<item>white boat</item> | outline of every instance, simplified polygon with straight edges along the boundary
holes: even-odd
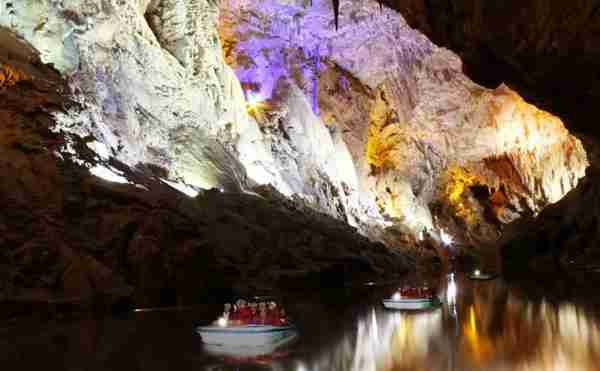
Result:
[[[490,280],[496,278],[497,275],[494,273],[490,273],[482,272],[479,270],[475,270],[475,271],[468,275],[468,278],[472,280]]]
[[[252,325],[230,326],[208,325],[210,326],[197,326],[196,331],[201,337],[204,344],[209,345],[211,349],[215,350],[215,347],[222,347],[230,349],[256,348],[275,349],[290,342],[298,335],[295,326],[291,325],[278,326],[266,325]]]
[[[389,299],[383,299],[383,306],[389,309],[404,310],[422,310],[432,308],[436,306],[439,301],[437,297],[423,298],[412,298],[400,296],[400,294],[396,293]]]

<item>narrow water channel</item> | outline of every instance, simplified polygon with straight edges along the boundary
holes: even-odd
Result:
[[[439,292],[444,301],[442,308],[414,313],[387,311],[381,305],[380,300],[390,289],[370,287],[286,298],[284,303],[300,331],[297,341],[289,346],[258,357],[248,354],[213,355],[205,350],[198,336],[194,334],[194,325],[208,323],[218,315],[220,306],[204,305],[186,309],[139,312],[117,317],[65,319],[60,320],[20,319],[0,328],[0,362],[11,369],[30,370],[245,370],[342,371],[417,370],[448,371],[510,370],[523,371],[559,370],[594,371],[600,369],[600,316],[597,305],[578,304],[580,298],[589,301],[595,290],[561,299],[539,296],[533,298],[497,279],[485,282],[475,282],[457,275],[454,289],[447,290],[447,278],[441,283]]]

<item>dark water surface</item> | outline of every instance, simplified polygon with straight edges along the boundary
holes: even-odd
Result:
[[[372,371],[381,370],[437,370],[593,371],[600,370],[600,315],[596,290],[592,289],[558,299],[547,289],[544,295],[525,295],[522,290],[507,286],[501,279],[485,282],[475,282],[460,278],[456,279],[456,296],[448,288],[447,278],[440,285],[440,295],[445,301],[441,308],[429,312],[409,313],[385,311],[379,301],[390,289],[369,287],[317,293],[313,296],[284,299],[285,305],[297,324],[300,334],[297,343],[268,355],[254,358],[243,354],[232,357],[214,356],[205,352],[199,338],[193,331],[194,323],[207,323],[217,316],[221,306],[207,305],[181,310],[139,312],[119,317],[85,318],[66,320],[20,319],[3,325],[0,329],[0,365],[7,370],[251,370],[335,371],[340,370]]]

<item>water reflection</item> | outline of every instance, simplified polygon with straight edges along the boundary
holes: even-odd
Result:
[[[298,343],[286,349],[278,349],[268,355],[240,354],[214,356],[205,350],[193,332],[193,323],[203,320],[210,321],[221,310],[220,306],[208,306],[186,311],[138,313],[125,318],[90,318],[72,321],[35,322],[31,319],[0,327],[0,363],[11,369],[80,370],[203,370],[238,371],[261,370],[284,371],[406,371],[410,370],[447,371],[594,371],[600,368],[600,313],[594,307],[547,298],[534,300],[505,285],[502,281],[474,282],[458,276],[445,279],[439,292],[444,301],[443,307],[419,313],[385,311],[380,301],[384,294],[370,288],[367,292],[344,294],[328,298],[326,303],[314,299],[290,300],[290,310],[298,320],[300,331]]]
[[[307,370],[393,371],[412,370],[511,370],[526,371],[557,370],[590,371],[600,369],[600,324],[597,316],[571,303],[552,304],[546,300],[532,302],[514,294],[501,281],[478,283],[462,280],[458,283],[450,277],[442,296],[448,298],[442,309],[413,314],[372,309],[357,320],[356,330],[344,334],[345,339],[337,347],[322,350],[330,355],[340,353],[337,358],[350,360],[349,366],[343,363],[327,364],[328,358],[314,364],[302,366]],[[352,348],[346,344],[355,344]]]

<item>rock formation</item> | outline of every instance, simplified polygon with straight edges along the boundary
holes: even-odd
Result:
[[[600,192],[597,188],[598,147],[597,143],[599,134],[595,121],[598,116],[598,72],[600,65],[599,39],[596,34],[600,24],[600,15],[597,2],[585,0],[567,4],[540,0],[493,2],[475,1],[441,1],[429,2],[420,0],[400,1],[390,0],[382,3],[400,11],[410,24],[423,32],[435,42],[456,51],[464,61],[466,73],[480,83],[491,87],[504,80],[535,104],[562,117],[567,127],[583,140],[589,155],[591,166],[581,184],[565,198],[535,218],[528,218],[510,227],[502,241],[506,258],[505,269],[511,271],[524,268],[550,272],[594,269],[595,264],[593,241],[598,240],[598,229],[591,227],[598,209],[593,196]],[[575,246],[575,241],[581,241],[581,245]]]
[[[459,54],[464,62],[467,74],[476,81],[490,87],[494,87],[503,82],[509,83],[530,101],[541,108],[559,115],[573,131],[599,135],[596,126],[591,124],[598,116],[597,100],[599,96],[597,71],[600,67],[600,40],[597,35],[600,24],[600,14],[597,3],[593,0],[582,0],[570,3],[535,0],[495,2],[456,0],[383,0],[382,3],[401,12],[410,25],[420,30],[436,44],[447,47]]]
[[[194,269],[173,269],[183,259],[205,268],[199,280],[218,275],[216,286],[233,284],[221,274],[255,278],[254,286],[265,286],[276,277],[341,276],[344,263],[352,270],[382,274],[403,271],[407,263],[394,251],[355,236],[348,223],[364,235],[407,250],[427,230],[439,241],[445,228],[457,241],[473,244],[493,241],[505,224],[523,215],[534,215],[575,187],[587,165],[586,152],[557,118],[529,104],[507,86],[484,88],[463,75],[462,59],[410,27],[399,14],[372,1],[339,2],[339,19],[332,18],[330,1],[229,0],[218,3],[206,0],[143,0],[132,2],[65,0],[22,2],[0,0],[0,23],[9,53],[15,53],[15,34],[31,46],[20,64],[0,63],[0,89],[16,103],[6,119],[25,140],[8,157],[35,161],[50,162],[48,192],[57,193],[57,210],[19,193],[16,209],[47,211],[63,222],[46,232],[61,241],[51,254],[23,248],[22,266],[30,267],[37,255],[53,257],[41,266],[77,259],[72,282],[105,287],[86,272],[102,265],[102,277],[111,277],[109,286],[135,285],[143,292],[172,285]],[[14,113],[31,106],[26,99],[20,108],[19,91],[45,96],[26,69],[41,66],[42,62],[52,66],[53,85],[67,86],[47,104],[65,106],[42,118],[41,132],[24,130]],[[11,270],[9,282],[16,287],[66,287],[61,275],[50,277],[46,286],[37,279],[47,273],[32,274],[36,283],[22,283]],[[288,255],[267,252],[285,250],[281,241],[294,241],[294,261],[296,268],[317,254],[307,270],[278,266]],[[21,233],[11,244],[21,246],[38,234],[28,229],[30,225],[47,225],[31,217]],[[90,247],[83,236],[98,238],[99,246]],[[198,198],[195,204],[171,187]],[[244,241],[228,240],[230,228]],[[40,136],[57,141],[52,150]],[[85,170],[112,183],[90,178]],[[256,261],[247,260],[258,245]],[[22,173],[7,166],[6,174]],[[21,181],[29,185],[36,176]],[[70,232],[62,236],[61,224]],[[175,248],[165,248],[175,239]],[[7,186],[5,196],[13,199]],[[85,217],[75,218],[84,209]]]
[[[558,200],[577,183],[587,165],[586,155],[580,142],[568,133],[559,119],[530,105],[505,85],[491,91],[473,83],[463,75],[461,59],[447,50],[439,48],[407,25],[399,14],[389,9],[382,9],[374,2],[341,2],[338,31],[332,25],[330,1],[294,2],[229,0],[221,3],[220,31],[227,61],[234,69],[247,96],[256,101],[270,103],[264,109],[289,105],[277,100],[278,81],[291,81],[301,88],[322,121],[348,145],[357,173],[357,190],[375,200],[383,216],[397,224],[402,224],[417,232],[426,229],[451,228],[460,240],[473,243],[495,240],[500,226],[522,215],[536,214],[547,204]]]
[[[0,184],[0,198],[3,208],[0,219],[0,299],[4,302],[32,301],[37,302],[105,300],[132,296],[136,304],[152,305],[177,300],[186,300],[216,290],[250,292],[294,286],[321,285],[341,285],[351,280],[394,276],[410,269],[409,261],[402,252],[369,241],[345,223],[286,198],[273,189],[266,187],[254,188],[255,194],[221,192],[217,189],[201,192],[195,199],[180,193],[144,167],[132,168],[89,148],[101,148],[90,138],[82,139],[61,129],[53,115],[84,108],[68,100],[68,88],[58,72],[40,62],[34,49],[3,28],[0,32],[0,62],[6,74],[0,96],[3,104],[0,110],[0,167],[4,180]],[[92,175],[112,176],[108,181]]]

